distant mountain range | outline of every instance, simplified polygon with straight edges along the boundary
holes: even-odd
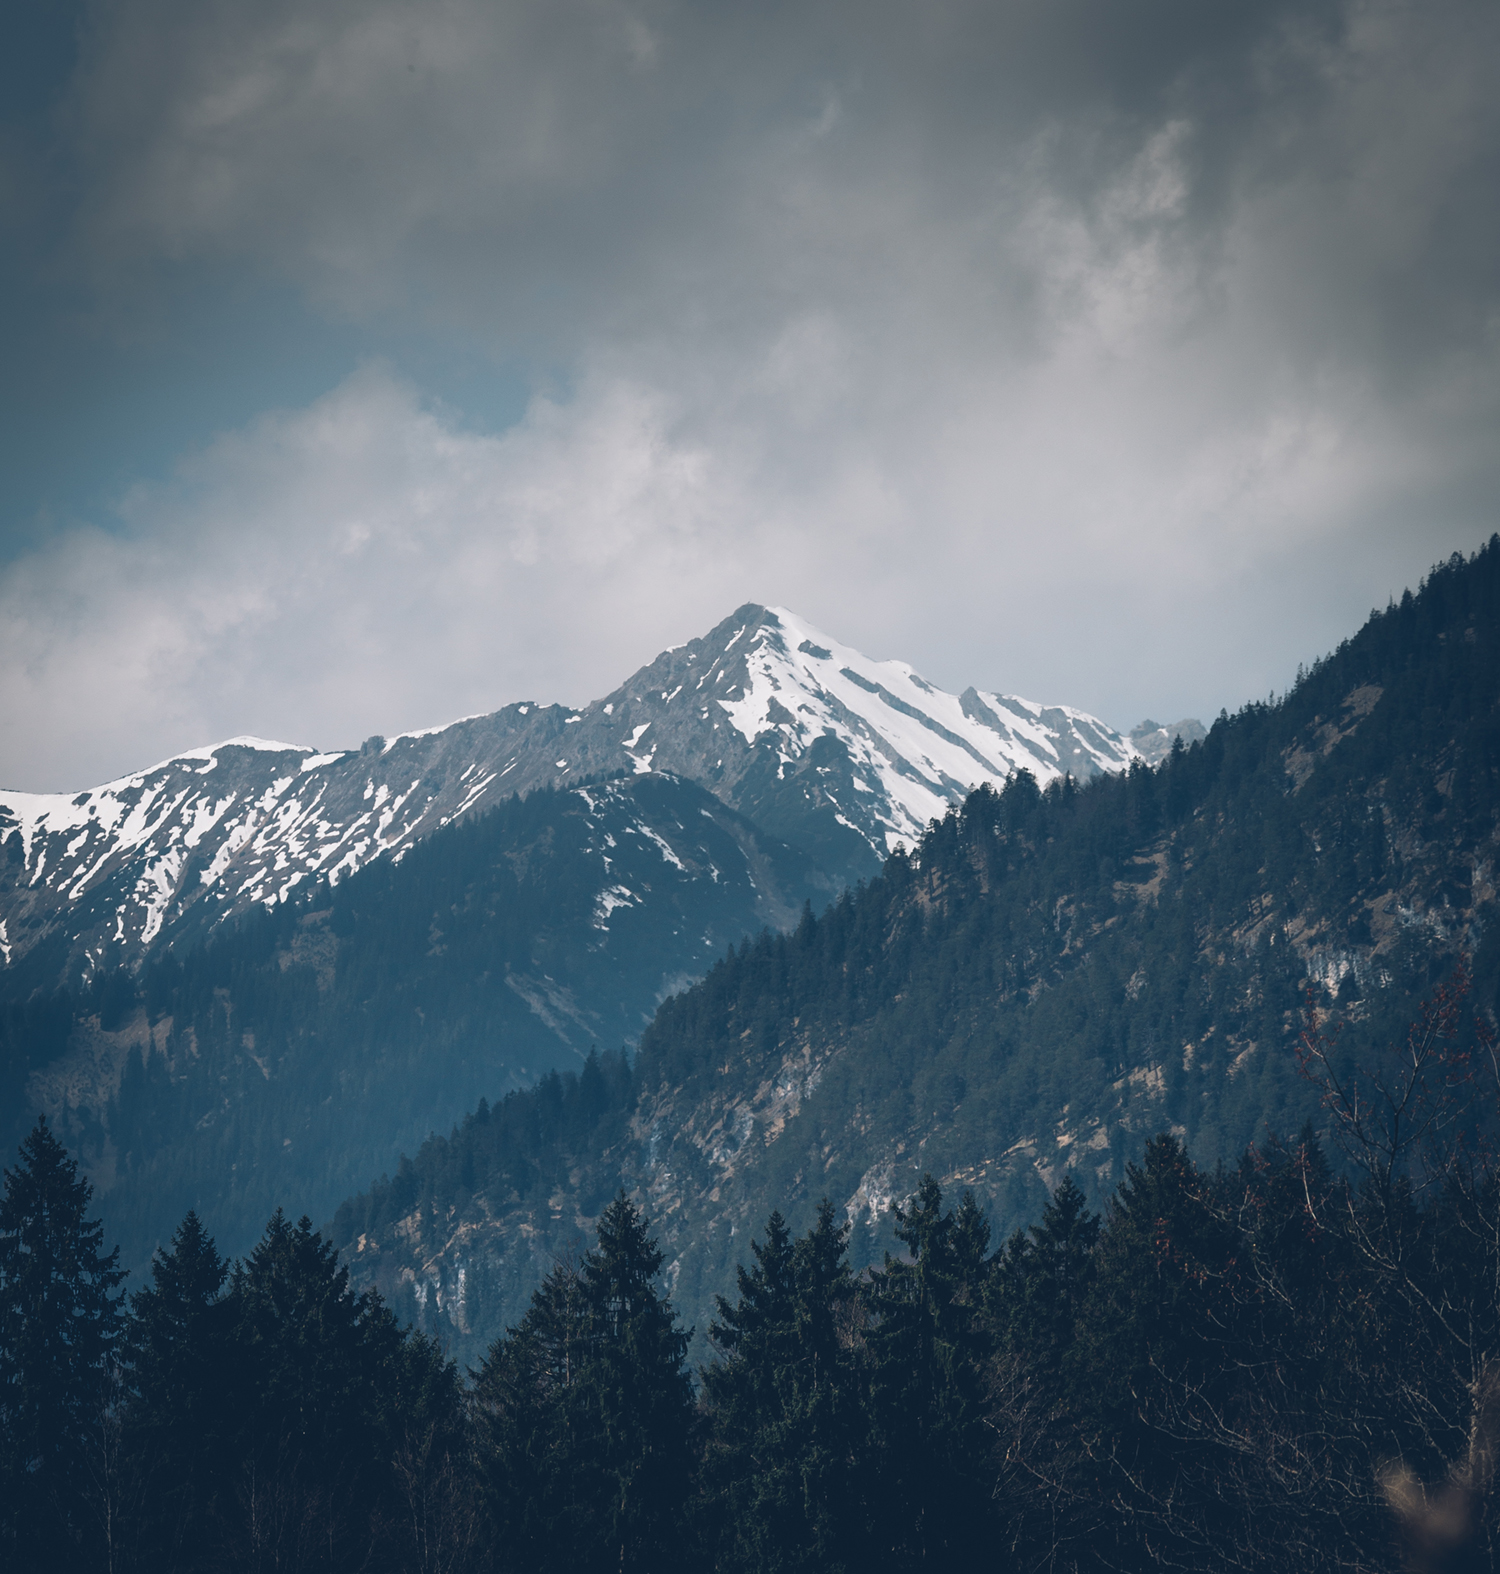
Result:
[[[1169,730],[1144,723],[1137,743],[1079,711],[975,690],[948,695],[899,662],[874,662],[784,610],[749,605],[692,643],[664,653],[605,698],[579,709],[528,704],[331,754],[247,737],[196,750],[104,786],[70,794],[0,793],[0,1139],[12,1146],[40,1108],[83,1156],[132,1261],[139,1265],[190,1205],[217,1224],[225,1249],[241,1250],[277,1204],[326,1217],[347,1194],[479,1103],[637,1039],[662,1000],[685,989],[745,936],[794,928],[806,906],[818,911],[984,783],[1000,786],[1022,769],[1041,782],[1090,779],[1165,753]]]
[[[1307,992],[1346,1021],[1342,1051],[1358,1060],[1399,1039],[1424,993],[1467,956],[1474,1011],[1500,1011],[1500,539],[1469,560],[1454,557],[1271,702],[1200,725],[1143,723],[1127,738],[1080,712],[982,692],[944,693],[898,662],[872,662],[783,610],[750,606],[580,710],[524,705],[333,755],[240,739],[75,796],[0,793],[0,1134],[9,1149],[43,1108],[94,1178],[107,1226],[137,1269],[193,1206],[230,1254],[246,1250],[276,1205],[329,1222],[354,1272],[469,1357],[519,1313],[546,1268],[587,1241],[600,1208],[622,1183],[648,1204],[675,1299],[700,1332],[773,1206],[799,1231],[825,1195],[852,1225],[856,1267],[889,1246],[891,1211],[929,1170],[951,1191],[972,1187],[1000,1233],[1027,1222],[1066,1173],[1101,1199],[1154,1130],[1172,1129],[1208,1164],[1319,1117],[1293,1053]]]
[[[1281,701],[1249,705],[1155,769],[1102,774],[1080,787],[1015,778],[998,792],[984,788],[832,909],[723,958],[699,985],[662,1003],[631,1064],[484,1108],[337,1211],[335,1235],[361,1282],[373,1284],[462,1349],[475,1350],[518,1315],[550,1262],[586,1241],[600,1207],[622,1183],[650,1209],[677,1304],[701,1333],[774,1207],[797,1233],[826,1196],[850,1225],[856,1268],[892,1248],[891,1212],[930,1171],[951,1197],[971,1187],[1000,1237],[1034,1220],[1065,1175],[1100,1203],[1156,1131],[1174,1131],[1205,1165],[1238,1163],[1248,1143],[1289,1136],[1327,1117],[1298,1071],[1296,1045],[1309,998],[1339,1021],[1340,1075],[1377,1065],[1462,959],[1471,984],[1464,1008],[1500,1024],[1500,538],[1470,560],[1455,557],[1306,674]]]
[[[39,1107],[87,1162],[128,1261],[138,1267],[189,1206],[212,1221],[226,1249],[243,1250],[278,1205],[326,1218],[343,1196],[479,1104],[559,1067],[581,1068],[591,1049],[635,1041],[664,997],[683,989],[749,933],[792,925],[806,902],[825,903],[832,889],[805,860],[693,783],[655,772],[571,789],[540,788],[416,843],[400,861],[379,858],[333,885],[319,884],[270,909],[253,909],[200,945],[148,953],[141,967],[100,972],[87,987],[38,994],[0,1009],[0,1134],[12,1148]]]
[[[280,902],[319,879],[337,880],[379,857],[399,857],[420,838],[517,794],[620,772],[666,772],[696,781],[768,833],[805,853],[821,876],[840,884],[873,874],[896,843],[909,842],[975,786],[1026,768],[1044,783],[1067,771],[1079,780],[1164,755],[1172,736],[1149,722],[1128,739],[1082,711],[971,689],[955,697],[926,682],[905,663],[872,661],[787,611],[747,604],[700,639],[664,653],[607,696],[579,709],[530,703],[333,753],[248,737],[198,749],[107,784],[70,794],[0,793],[0,985],[10,993],[138,960],[152,945],[191,943],[249,908]],[[1203,729],[1186,721],[1176,728],[1190,743]]]

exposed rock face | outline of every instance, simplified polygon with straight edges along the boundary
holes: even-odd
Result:
[[[697,781],[841,881],[871,874],[896,842],[910,842],[974,786],[1025,767],[1044,782],[1066,771],[1081,779],[1127,765],[1139,752],[1130,742],[1084,713],[970,689],[958,697],[934,688],[901,662],[874,662],[785,611],[746,605],[700,640],[664,653],[611,694],[581,709],[528,703],[334,754],[252,738],[230,739],[76,795],[0,793],[0,966],[23,969],[11,982],[45,983],[137,957],[154,942],[199,938],[227,915],[285,899],[305,881],[340,877],[378,856],[398,856],[418,838],[515,793],[611,773],[665,771]]]
[[[1154,767],[1160,764],[1167,758],[1176,739],[1180,737],[1185,747],[1206,738],[1207,733],[1202,723],[1193,717],[1169,724],[1160,724],[1148,718],[1129,731],[1129,740],[1147,764]]]

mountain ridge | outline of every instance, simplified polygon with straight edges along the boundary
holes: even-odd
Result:
[[[971,1187],[1001,1232],[1028,1221],[1065,1174],[1102,1200],[1146,1135],[1170,1129],[1206,1164],[1234,1163],[1252,1140],[1293,1134],[1320,1114],[1294,1053],[1308,998],[1345,1020],[1341,1051],[1352,1063],[1402,1038],[1424,995],[1467,956],[1473,1006],[1495,1024],[1500,995],[1500,538],[1469,561],[1455,557],[1303,676],[1289,695],[1220,718],[1202,742],[1174,748],[1163,766],[1045,788],[1019,773],[999,792],[985,785],[872,880],[790,934],[767,935],[720,961],[697,987],[665,1001],[642,1039],[632,1088],[588,1123],[558,1129],[554,1151],[507,1150],[508,1131],[526,1126],[528,1094],[468,1121],[338,1210],[334,1234],[361,1282],[377,1285],[438,1332],[476,1349],[516,1313],[550,1260],[587,1236],[597,1201],[622,1183],[648,1206],[666,1256],[674,1296],[692,1322],[711,1317],[715,1294],[730,1294],[743,1237],[777,1208],[797,1230],[826,1195],[852,1226],[855,1267],[879,1262],[890,1241],[892,1210],[930,1170],[947,1189]]]
[[[927,683],[904,662],[874,662],[787,611],[749,603],[697,640],[664,652],[603,698],[578,709],[527,702],[333,753],[246,736],[199,748],[77,794],[0,793],[0,987],[31,989],[139,958],[156,944],[190,944],[254,906],[282,902],[307,881],[338,879],[506,796],[620,771],[667,772],[695,780],[843,882],[870,876],[897,842],[909,842],[973,786],[1025,767],[1045,782],[1067,770],[1082,779],[1142,756],[1133,743],[1084,712],[970,689],[955,697]]]
[[[792,926],[807,902],[828,897],[834,885],[808,861],[694,783],[657,771],[513,797],[415,844],[404,860],[374,860],[338,883],[309,886],[282,905],[253,910],[193,948],[149,953],[140,969],[102,972],[91,985],[0,1005],[0,1134],[17,1141],[41,1110],[87,1164],[131,1266],[141,1267],[190,1205],[213,1220],[228,1250],[247,1248],[274,1207],[325,1214],[373,1169],[490,1098],[564,1067],[582,1067],[593,1045],[633,1044],[663,998],[684,988],[747,933]]]

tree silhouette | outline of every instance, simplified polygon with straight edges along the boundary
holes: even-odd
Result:
[[[131,1452],[144,1466],[143,1544],[155,1566],[164,1570],[198,1567],[210,1532],[216,1497],[224,1476],[227,1432],[223,1403],[225,1374],[233,1365],[229,1320],[235,1308],[222,1296],[229,1269],[195,1212],[189,1212],[175,1233],[170,1250],[157,1252],[151,1266],[151,1284],[131,1297],[133,1314],[125,1344],[134,1388],[129,1427]]]
[[[109,1365],[118,1345],[121,1323],[119,1249],[104,1253],[102,1223],[87,1217],[93,1190],[41,1117],[23,1144],[16,1169],[4,1171],[5,1193],[0,1205],[0,1423],[3,1427],[3,1534],[15,1568],[66,1567],[85,1558],[95,1535],[85,1484],[99,1476],[89,1452],[98,1434],[100,1412],[111,1403]]]

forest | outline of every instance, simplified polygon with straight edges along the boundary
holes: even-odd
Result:
[[[1339,1052],[1340,1024],[1310,1002],[1299,1039],[1300,1072],[1322,1106],[1324,1125],[1205,1170],[1170,1133],[1147,1140],[1098,1214],[1068,1177],[1032,1224],[999,1241],[971,1192],[952,1199],[929,1174],[896,1211],[896,1250],[863,1272],[850,1267],[847,1223],[826,1199],[800,1235],[773,1211],[756,1234],[708,1328],[709,1358],[694,1370],[648,1215],[622,1190],[602,1209],[591,1248],[553,1266],[520,1318],[467,1371],[350,1278],[319,1231],[277,1212],[248,1256],[230,1265],[191,1211],[129,1295],[75,1162],[40,1119],[6,1174],[0,1213],[0,1477],[6,1567],[86,1571],[337,1570],[557,1571],[784,1570],[1462,1570],[1494,1567],[1494,1469],[1500,1442],[1500,1158],[1494,1145],[1500,1079],[1494,1034],[1464,1009],[1470,979],[1462,965],[1431,993],[1405,1034],[1351,1071]]]

